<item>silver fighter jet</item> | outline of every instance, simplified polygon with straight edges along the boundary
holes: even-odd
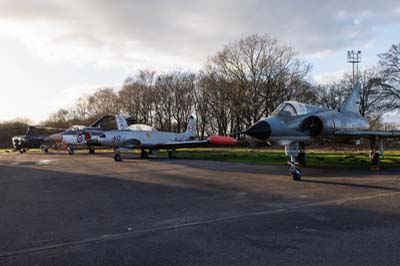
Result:
[[[356,83],[351,94],[344,104],[340,112],[317,106],[291,101],[284,102],[274,111],[270,117],[262,119],[253,125],[245,131],[246,134],[255,138],[285,146],[285,154],[290,157],[289,166],[290,164],[289,173],[295,180],[301,180],[302,175],[302,171],[297,167],[299,163],[305,166],[305,153],[304,144],[312,142],[318,139],[337,139],[342,138],[359,140],[362,138],[369,138],[371,146],[371,168],[379,169],[379,155],[383,153],[382,138],[400,137],[400,131],[377,131],[371,130],[368,121],[359,113],[361,88],[360,83]]]
[[[125,120],[122,116],[117,116],[117,121],[119,130],[112,130],[105,133],[98,137],[98,142],[102,145],[114,148],[115,151],[114,156],[114,161],[122,161],[120,150],[141,149],[141,158],[147,158],[149,153],[162,149],[167,149],[169,158],[176,158],[176,149],[180,148],[204,146],[209,144],[214,145],[234,145],[238,142],[233,138],[220,136],[212,136],[205,140],[201,140],[197,139],[196,125],[193,117],[190,117],[188,122],[187,129],[184,133],[161,132],[150,126],[146,125],[136,124],[128,126]]]

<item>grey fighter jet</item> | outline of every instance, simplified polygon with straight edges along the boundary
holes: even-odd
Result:
[[[295,180],[301,180],[302,175],[302,171],[297,167],[299,163],[305,165],[305,155],[304,144],[312,142],[318,139],[337,139],[342,138],[358,140],[365,138],[369,139],[371,146],[371,153],[370,155],[372,167],[379,168],[379,155],[383,153],[382,138],[400,137],[400,131],[379,131],[371,130],[368,121],[359,113],[361,88],[360,83],[356,83],[351,94],[344,104],[340,112],[317,106],[291,101],[284,102],[274,111],[270,117],[262,119],[253,125],[245,131],[246,134],[260,140],[263,140],[285,146],[285,154],[290,157],[289,166],[290,164],[289,173]]]
[[[188,122],[187,129],[184,133],[161,132],[150,126],[146,125],[136,124],[128,126],[125,120],[122,116],[118,116],[117,121],[119,130],[111,130],[99,136],[98,141],[101,145],[113,147],[115,151],[114,156],[114,161],[122,161],[120,150],[141,149],[141,158],[147,158],[149,153],[162,149],[167,150],[169,158],[176,158],[176,148],[196,147],[210,144],[213,145],[233,145],[237,143],[237,141],[230,137],[216,136],[212,136],[205,140],[196,139],[197,135],[195,121],[191,116]]]

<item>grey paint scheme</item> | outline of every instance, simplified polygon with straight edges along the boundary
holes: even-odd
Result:
[[[301,170],[297,168],[299,152],[299,144],[311,142],[317,139],[347,139],[368,138],[371,142],[371,162],[373,166],[379,166],[379,154],[376,150],[380,149],[383,156],[383,146],[381,141],[379,147],[376,143],[377,139],[395,137],[400,137],[400,131],[379,131],[371,130],[368,121],[359,113],[360,102],[361,86],[358,82],[354,87],[351,94],[344,104],[340,112],[317,106],[290,101],[282,103],[273,113],[270,117],[262,119],[246,130],[246,134],[255,138],[280,144],[285,146],[286,155],[290,156],[291,160],[289,162],[290,167],[289,173],[296,180],[300,180],[302,175]],[[305,153],[302,149],[302,159],[305,163]]]
[[[277,109],[270,117],[262,119],[245,131],[247,135],[284,145],[296,142],[310,142],[319,138],[334,138],[339,136],[358,137],[395,137],[400,136],[400,132],[396,131],[379,131],[369,130],[370,127],[368,121],[359,112],[359,101],[361,86],[357,83],[352,93],[345,103],[344,106],[340,112],[313,105],[304,104],[292,101],[287,101],[280,105]],[[282,111],[287,107],[296,110],[296,114],[290,115]],[[265,124],[270,130],[269,135],[256,129],[266,128],[259,124]]]

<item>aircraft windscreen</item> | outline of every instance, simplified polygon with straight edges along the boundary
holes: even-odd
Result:
[[[280,105],[276,109],[272,114],[272,115],[279,116],[293,116],[304,115],[308,113],[310,113],[309,112],[306,105],[304,104],[292,101],[288,101],[290,102],[285,102]]]
[[[87,126],[81,125],[75,125],[71,127],[68,129],[73,131],[76,130],[82,130]]]
[[[296,110],[292,105],[288,103],[284,103],[279,106],[278,107],[272,114],[272,115],[287,116],[297,116],[297,114]]]

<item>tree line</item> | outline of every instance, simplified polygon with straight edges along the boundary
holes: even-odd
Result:
[[[226,45],[214,55],[208,59],[203,69],[196,73],[188,71],[173,71],[166,73],[158,73],[152,70],[141,70],[135,75],[128,77],[119,91],[112,88],[100,88],[91,95],[79,98],[73,107],[68,109],[61,109],[50,115],[44,126],[65,127],[75,124],[88,124],[106,114],[122,114],[135,117],[137,122],[152,125],[161,130],[179,132],[185,131],[187,118],[192,114],[196,115],[197,127],[201,138],[208,134],[236,135],[263,117],[268,116],[282,101],[293,100],[319,105],[338,110],[352,89],[352,76],[347,74],[339,81],[325,85],[314,85],[310,80],[311,65],[300,59],[292,47],[282,45],[275,39],[267,35],[251,35]],[[380,60],[377,65],[363,70],[360,74],[360,81],[362,85],[361,114],[377,125],[384,113],[395,110],[400,107],[400,44],[395,44],[386,52],[379,55]]]

